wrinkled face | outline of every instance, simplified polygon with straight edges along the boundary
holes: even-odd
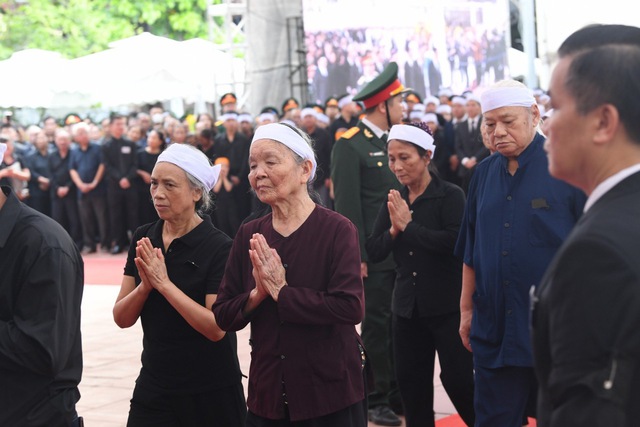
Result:
[[[533,105],[531,109],[524,107],[502,107],[484,113],[483,118],[490,141],[497,151],[506,157],[512,159],[517,158],[531,142],[536,132],[536,127],[540,118],[537,106]]]
[[[579,185],[579,177],[590,169],[588,161],[591,147],[588,122],[590,114],[582,115],[578,113],[575,99],[566,89],[565,82],[571,58],[564,58],[559,61],[552,74],[549,89],[552,96],[551,98],[553,113],[544,121],[542,128],[547,138],[545,145],[549,160],[549,170],[552,176],[566,181],[575,185]]]
[[[169,221],[185,217],[195,212],[195,204],[201,197],[200,191],[192,188],[184,170],[174,164],[165,162],[160,162],[155,165],[151,175],[151,180],[150,191],[154,205],[159,217],[165,221]]]
[[[302,188],[306,188],[306,184],[309,174],[305,175],[304,168],[296,163],[292,151],[279,142],[267,139],[260,139],[251,144],[249,159],[250,170],[249,175],[249,181],[259,200],[267,204],[272,205],[284,200]]]
[[[402,185],[409,186],[420,182],[428,171],[427,167],[430,162],[428,155],[420,156],[416,146],[411,143],[394,139],[389,141],[388,148],[388,162],[390,170],[393,172],[398,180]]]
[[[302,126],[305,130],[307,133],[312,132],[315,128],[317,124],[317,120],[316,117],[310,114],[308,114],[301,118]]]
[[[77,128],[74,135],[74,140],[79,144],[86,145],[89,141],[89,135],[87,130],[83,128]]]

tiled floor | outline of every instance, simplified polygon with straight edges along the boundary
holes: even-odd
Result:
[[[139,323],[128,329],[122,330],[115,325],[112,318],[112,310],[119,288],[113,278],[120,276],[124,262],[124,257],[119,256],[111,258],[118,264],[117,271],[111,275],[111,279],[104,277],[103,283],[113,283],[109,285],[86,284],[83,301],[83,325],[84,372],[80,388],[82,397],[77,406],[78,411],[84,418],[86,427],[125,427],[129,406],[129,401],[140,366],[142,332]],[[436,371],[435,404],[438,419],[456,412],[442,387]],[[243,372],[248,373],[250,359],[248,345],[249,328],[238,333],[239,358]],[[90,271],[100,260],[96,255],[84,259],[88,277],[95,281],[102,275]]]

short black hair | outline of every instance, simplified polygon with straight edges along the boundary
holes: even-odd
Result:
[[[571,95],[575,100],[578,112],[585,114],[604,104],[611,104],[617,109],[620,119],[630,139],[640,145],[640,101],[640,78],[637,73],[640,68],[640,45],[624,44],[615,44],[611,45],[602,45],[598,47],[581,51],[571,61],[564,84]]]
[[[603,25],[605,24],[593,24],[585,27],[571,34],[561,45],[558,50],[558,55],[562,57],[573,54],[586,49],[590,49],[608,45],[631,45],[640,46],[640,28],[632,26],[613,24]]]

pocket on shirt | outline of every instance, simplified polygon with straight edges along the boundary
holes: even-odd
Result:
[[[531,245],[535,247],[554,248],[560,246],[570,230],[572,226],[568,220],[569,213],[567,209],[563,215],[558,209],[532,209],[530,215],[530,219],[529,240]]]

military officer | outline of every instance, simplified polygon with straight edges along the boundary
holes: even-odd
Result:
[[[400,189],[399,182],[387,166],[386,137],[391,126],[400,123],[403,115],[402,98],[405,89],[398,78],[398,65],[392,62],[375,78],[364,87],[352,100],[364,102],[365,114],[356,126],[346,131],[334,145],[331,162],[331,175],[334,187],[335,210],[350,219],[358,227],[361,255],[361,270],[365,291],[365,316],[362,325],[362,336],[375,377],[375,390],[369,396],[369,420],[379,425],[399,426],[402,422],[390,407],[400,399],[395,384],[390,341],[391,299],[395,277],[395,265],[391,256],[381,263],[369,263],[365,247],[365,240],[373,230],[375,219],[382,203],[386,201],[389,189]]]

